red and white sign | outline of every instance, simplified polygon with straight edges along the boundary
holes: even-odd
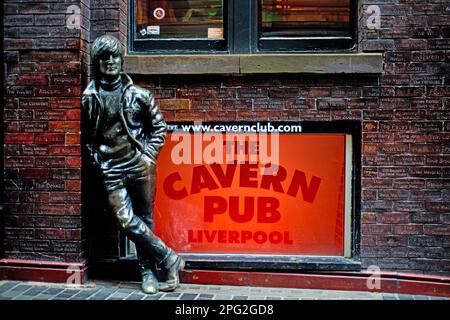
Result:
[[[293,133],[279,134],[279,169],[272,175],[263,174],[264,162],[244,163],[237,161],[222,164],[201,162],[180,164],[173,160],[174,151],[178,151],[180,142],[172,138],[173,133],[169,133],[167,140],[158,159],[157,180],[157,193],[155,203],[155,233],[177,252],[184,253],[270,254],[323,255],[344,256],[344,246],[346,135],[342,134],[325,134]],[[210,134],[205,133],[201,143],[202,150],[207,149],[212,139],[205,138]],[[258,141],[255,146],[246,145],[245,152],[259,152]],[[191,152],[195,150],[195,134],[189,134],[192,144]],[[224,141],[228,138],[223,134]]]

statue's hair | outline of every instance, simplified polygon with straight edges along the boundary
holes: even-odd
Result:
[[[123,65],[124,57],[124,49],[122,45],[118,39],[111,35],[104,35],[97,38],[94,42],[91,49],[91,55],[94,67],[94,71],[98,76],[98,71],[99,61],[102,56],[111,54],[116,55],[120,55]]]

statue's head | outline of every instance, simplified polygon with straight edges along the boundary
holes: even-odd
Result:
[[[93,60],[94,69],[96,78],[114,79],[118,77],[122,69],[123,63],[124,49],[122,45],[118,39],[113,36],[109,35],[105,35],[97,38],[94,42],[91,51],[91,56]]]

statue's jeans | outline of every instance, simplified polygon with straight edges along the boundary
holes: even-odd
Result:
[[[154,162],[144,154],[138,151],[134,158],[125,163],[119,164],[106,169],[102,169],[102,176],[105,187],[108,193],[108,203],[119,225],[129,239],[135,243],[141,268],[145,269],[149,268],[153,269],[154,262],[163,267],[170,266],[176,258],[176,254],[158,237],[153,232],[153,207],[156,183],[156,166]]]

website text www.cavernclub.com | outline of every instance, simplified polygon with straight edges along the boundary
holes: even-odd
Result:
[[[298,124],[278,124],[274,125],[269,122],[257,122],[250,124],[212,124],[197,122],[192,123],[194,124],[169,124],[168,127],[169,131],[180,132],[184,132],[205,133],[209,132],[214,133],[224,133],[228,132],[241,133],[298,133],[302,132],[302,126]]]
[[[207,164],[216,163],[220,164],[231,163],[246,163],[255,164],[259,163],[265,167],[260,169],[266,174],[275,174],[279,163],[280,133],[298,133],[302,132],[302,127],[297,123],[283,123],[257,122],[235,123],[210,123],[194,122],[192,123],[180,123],[170,124],[168,129],[170,133],[168,141],[171,149],[171,159],[174,164]]]

